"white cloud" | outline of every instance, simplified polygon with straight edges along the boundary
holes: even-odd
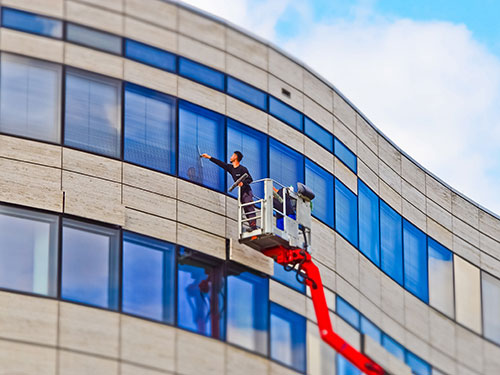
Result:
[[[333,19],[329,22],[313,23],[309,13],[303,11],[304,19],[298,19],[301,33],[279,45],[312,67],[336,86],[385,134],[417,161],[455,188],[492,211],[500,213],[500,71],[500,59],[475,40],[466,26],[444,22],[419,22],[407,19],[388,19],[371,11],[370,0],[353,9],[354,18],[350,20]],[[254,8],[249,0],[234,0],[230,3],[217,0],[213,1],[194,0],[190,2],[225,18],[273,41],[279,40],[274,26],[288,7],[298,7],[293,1],[259,1]]]

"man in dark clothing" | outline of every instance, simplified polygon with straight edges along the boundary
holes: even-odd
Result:
[[[234,181],[238,180],[241,176],[247,173],[248,177],[243,180],[239,185],[241,189],[241,203],[251,203],[253,200],[253,193],[250,184],[253,180],[247,168],[241,165],[240,163],[243,157],[242,153],[236,150],[230,158],[230,163],[226,163],[215,158],[205,153],[200,156],[208,159],[212,162],[229,172],[233,178]],[[256,217],[255,209],[255,205],[251,204],[244,207],[247,218],[252,218]],[[256,229],[256,220],[249,220],[250,230]]]

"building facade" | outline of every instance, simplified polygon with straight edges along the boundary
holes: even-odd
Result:
[[[358,374],[357,370],[320,341],[311,301],[303,285],[265,256],[236,242],[236,196],[226,191],[232,182],[219,167],[198,157],[202,151],[225,161],[234,150],[240,150],[254,179],[270,177],[288,186],[303,181],[317,193],[313,206],[313,258],[320,267],[335,330],[359,350],[363,334],[374,343],[378,357],[402,374],[435,375],[500,374],[500,219],[474,203],[419,166],[372,125],[339,91],[297,60],[232,25],[179,3],[156,0],[1,0],[0,61],[0,372],[20,374]]]

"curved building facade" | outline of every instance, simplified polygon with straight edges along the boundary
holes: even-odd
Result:
[[[232,182],[218,166],[198,156],[203,151],[224,161],[237,149],[255,179],[270,177],[288,186],[303,181],[317,193],[313,206],[313,258],[320,267],[335,330],[358,349],[363,350],[397,374],[438,375],[500,374],[500,219],[469,200],[418,165],[384,136],[334,87],[297,60],[232,25],[179,3],[156,0],[1,0],[0,45],[0,367],[3,374],[310,374],[358,374],[357,370],[320,341],[310,297],[292,273],[285,272],[264,255],[237,243],[237,207],[235,195],[226,191]]]

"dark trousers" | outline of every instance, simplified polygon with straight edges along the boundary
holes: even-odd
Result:
[[[241,193],[241,202],[244,203],[249,203],[253,201],[253,194],[251,189]],[[255,208],[255,204],[250,204],[252,205],[244,206],[244,208],[245,214],[248,219],[256,217]],[[250,220],[249,223],[250,227],[255,227],[256,225],[256,220]]]

